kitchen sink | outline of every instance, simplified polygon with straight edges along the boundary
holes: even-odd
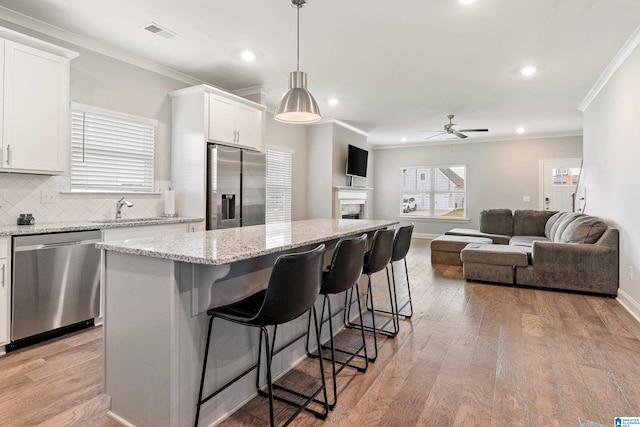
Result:
[[[98,223],[104,223],[108,224],[119,223],[128,223],[141,222],[145,222],[164,221],[173,219],[174,218],[156,217],[150,218],[143,218],[111,219],[97,220],[91,222]]]

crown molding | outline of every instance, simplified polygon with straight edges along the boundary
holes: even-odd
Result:
[[[578,107],[580,111],[584,112],[595,98],[626,60],[640,44],[640,27],[639,25],[604,70]]]
[[[514,142],[528,140],[533,140],[570,137],[583,136],[582,131],[570,131],[566,132],[540,134],[514,137],[508,136],[497,138],[486,138],[474,139],[470,141],[457,139],[458,140],[428,142],[408,143],[382,144],[374,144],[370,143],[367,145],[375,150],[380,149],[414,148],[423,148],[435,146],[458,145],[464,145],[480,143],[513,141]]]
[[[342,121],[333,118],[332,122],[346,129],[350,130],[363,136],[368,137],[369,135],[368,133],[362,130]]]
[[[198,85],[206,82],[178,71],[160,65],[151,61],[141,58],[105,44],[85,37],[33,18],[0,6],[0,19],[7,21],[20,26],[54,38],[98,53],[170,78],[192,85]]]

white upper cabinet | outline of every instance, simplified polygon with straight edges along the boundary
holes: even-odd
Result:
[[[264,146],[262,138],[263,114],[262,110],[209,92],[208,134],[206,139],[211,142],[219,142],[231,145],[236,145],[261,151],[264,151]]]
[[[76,53],[0,28],[0,37],[6,35],[25,38],[25,44],[7,39],[0,39],[4,61],[0,67],[1,81],[2,109],[0,171],[23,172],[50,174],[60,174],[66,172],[68,160],[69,72],[70,62],[69,57],[76,57]],[[62,55],[42,50],[31,45],[40,43],[51,51],[61,50]]]

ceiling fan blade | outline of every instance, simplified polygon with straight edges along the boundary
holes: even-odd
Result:
[[[441,133],[444,131],[438,130],[419,130],[416,132],[425,133],[433,133],[438,132],[436,133]]]
[[[435,137],[440,136],[446,133],[447,132],[440,132],[436,134],[428,137],[424,138],[425,140],[430,139]]]
[[[487,129],[461,129],[457,131],[460,132],[486,132],[489,130]]]
[[[467,136],[463,134],[458,131],[454,130],[452,133],[457,136],[457,137],[462,139],[467,138]]]

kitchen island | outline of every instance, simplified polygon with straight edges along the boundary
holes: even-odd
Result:
[[[105,267],[104,306],[105,314],[105,391],[111,398],[110,416],[125,425],[138,426],[189,426],[193,424],[207,323],[206,311],[210,306],[227,304],[266,287],[272,266],[279,255],[310,249],[323,242],[328,247],[324,260],[328,263],[337,239],[368,233],[371,237],[376,230],[395,225],[397,221],[330,219],[316,219],[286,223],[255,226],[104,243],[96,245],[104,251]],[[256,331],[233,324],[215,322],[205,392],[216,387],[251,366],[257,358]],[[209,425],[231,413],[255,395],[254,377],[251,374],[202,407],[200,425]],[[273,363],[274,377],[284,372],[304,355],[304,341],[300,341],[275,357]],[[306,315],[279,328],[279,344],[306,331]]]

